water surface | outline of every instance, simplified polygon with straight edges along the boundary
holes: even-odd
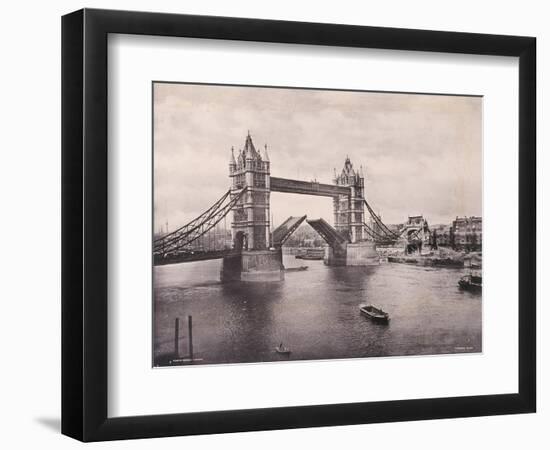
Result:
[[[174,356],[174,318],[181,318],[180,358],[188,354],[187,316],[192,314],[194,358],[203,359],[195,364],[209,364],[386,356],[480,352],[482,321],[481,295],[458,290],[457,282],[466,270],[386,263],[375,267],[329,267],[318,261],[298,261],[291,255],[284,255],[285,267],[308,266],[308,271],[286,272],[284,281],[279,283],[220,283],[219,278],[221,259],[154,267],[154,365],[167,365]],[[389,325],[375,324],[359,314],[358,305],[362,303],[373,303],[388,312],[391,318]],[[273,350],[281,341],[293,351],[289,356],[279,355]]]

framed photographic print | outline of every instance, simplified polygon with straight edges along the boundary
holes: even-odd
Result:
[[[62,18],[63,190],[62,433],[84,441],[137,438],[535,412],[536,395],[535,328],[535,135],[535,38],[231,18],[83,9]]]

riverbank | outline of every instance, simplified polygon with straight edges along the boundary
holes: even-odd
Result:
[[[392,255],[387,257],[388,262],[392,263],[413,264],[423,266],[446,267],[454,267],[458,268],[467,267],[481,267],[482,261],[482,254],[479,252],[474,252],[470,253],[454,251],[450,249],[442,248],[425,254],[405,255]]]
[[[392,263],[396,263],[413,264],[424,266],[451,267],[464,267],[464,260],[449,258],[450,257],[445,258],[426,256],[399,256],[401,257],[393,256],[388,257],[388,262]]]

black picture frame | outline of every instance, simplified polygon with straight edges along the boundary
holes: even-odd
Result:
[[[62,433],[83,441],[91,441],[341,425],[535,412],[536,402],[536,38],[528,37],[448,32],[235,18],[84,9],[62,17]],[[107,193],[107,37],[109,33],[217,39],[436,52],[512,56],[519,57],[519,289],[518,293],[519,329],[519,392],[490,395],[339,404],[108,418],[107,413],[108,386],[107,381]]]

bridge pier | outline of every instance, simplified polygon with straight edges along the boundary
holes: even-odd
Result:
[[[363,266],[378,265],[380,261],[375,243],[370,241],[361,241],[363,242],[351,243],[347,243],[346,266]]]
[[[282,261],[282,248],[274,250],[243,250],[240,254],[227,256],[223,258],[222,267],[220,275],[221,281],[267,282],[282,281],[284,278],[284,267]]]
[[[346,266],[347,257],[347,253],[346,244],[344,243],[343,245],[333,246],[327,246],[325,249],[324,264],[331,266]]]
[[[324,263],[328,265],[333,266],[364,266],[379,265],[379,256],[374,242],[368,241],[363,241],[356,243],[345,243],[342,245],[326,247]]]

